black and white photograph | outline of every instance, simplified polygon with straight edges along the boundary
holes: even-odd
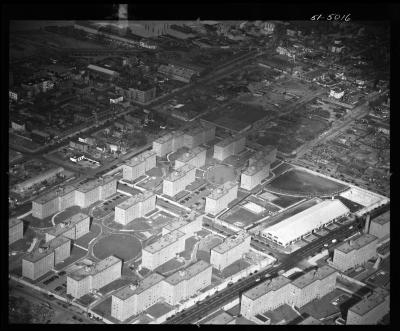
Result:
[[[56,7],[37,16],[21,3],[19,15],[8,13],[2,47],[5,56],[3,126],[8,155],[4,189],[8,188],[8,255],[5,260],[8,317],[3,318],[9,326],[36,324],[129,324],[256,325],[390,325],[390,106],[391,58],[393,54],[393,20],[399,18],[399,6],[386,4],[385,17],[368,13],[368,19],[351,7],[309,7],[293,19],[272,6],[268,13],[253,7],[250,14],[221,15],[211,4],[187,15],[175,5],[163,14],[163,7],[144,16],[133,4],[102,4],[91,14],[86,4]]]

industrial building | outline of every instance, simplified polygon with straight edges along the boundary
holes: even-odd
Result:
[[[285,247],[306,235],[313,232],[313,231],[333,222],[339,218],[349,214],[349,209],[339,200],[336,199],[332,200],[324,200],[309,208],[286,219],[263,230],[261,234],[278,245]]]
[[[315,299],[318,299],[329,293],[335,289],[336,284],[337,270],[325,265],[317,269],[309,272],[292,281],[282,275],[268,280],[249,290],[242,295],[241,308],[241,313],[245,318],[253,319],[255,315],[271,310],[273,310],[285,304],[298,307],[300,308]]]
[[[82,213],[77,213],[58,224],[53,228],[46,232],[45,237],[46,242],[47,242],[61,235],[72,240],[75,240],[83,236],[89,232],[90,224],[90,219],[89,215]]]
[[[377,288],[373,293],[368,296],[363,298],[362,300],[351,307],[350,308],[347,313],[346,325],[376,325],[384,316],[390,312],[390,294],[385,290],[381,288]]]
[[[130,198],[124,201],[115,207],[115,222],[125,225],[129,224],[133,220],[137,218],[142,217],[150,212],[155,209],[156,195],[150,191],[146,191]]]
[[[36,184],[39,184],[46,180],[47,181],[48,181],[54,178],[59,174],[63,174],[65,168],[61,167],[57,167],[57,168],[50,169],[34,177],[24,181],[15,185],[15,191],[18,192],[22,192],[28,189],[29,189]]]
[[[179,168],[174,171],[165,178],[163,182],[163,193],[172,197],[186,188],[190,184],[195,181],[196,168],[189,164],[187,164]]]
[[[164,65],[166,64],[161,64],[158,69],[158,72],[161,73],[170,78],[176,80],[186,83],[190,83],[193,76],[197,76],[198,74],[195,70],[191,70],[191,69],[178,66],[172,64]]]
[[[32,201],[32,216],[41,219],[43,219],[57,212],[65,209],[74,205],[78,205],[82,208],[85,208],[94,203],[100,200],[105,199],[116,193],[117,181],[114,177],[104,177],[102,178],[93,180],[88,182],[65,186],[41,196]]]
[[[179,168],[185,165],[185,164],[189,164],[197,168],[200,168],[205,165],[206,159],[206,155],[207,149],[203,147],[199,146],[195,147],[195,148],[188,152],[183,154],[175,160],[175,169]]]
[[[202,260],[200,260],[184,270],[180,270],[171,275],[163,280],[163,296],[167,303],[174,306],[196,294],[197,292],[211,284],[212,272],[212,266],[208,263]]]
[[[260,185],[263,180],[269,176],[270,165],[271,164],[261,160],[255,163],[254,163],[247,168],[241,175],[240,187],[247,190],[251,190],[255,188],[256,186]]]
[[[145,151],[137,156],[132,158],[123,165],[123,179],[133,181],[139,177],[145,174],[145,172],[155,167],[156,165],[156,153],[152,151]]]
[[[111,312],[111,316],[121,321],[123,321],[132,316],[136,315],[152,306],[153,305],[158,302],[163,292],[162,290],[163,286],[162,280],[165,278],[162,275],[154,273],[141,280],[138,286],[132,284],[122,288],[112,295]]]
[[[199,122],[197,125],[190,128],[185,131],[184,136],[184,146],[189,147],[187,148],[192,149],[198,146],[206,143],[215,139],[215,126],[214,126]]]
[[[57,264],[63,261],[70,256],[71,247],[71,243],[70,239],[61,236],[53,239],[41,246],[37,249],[22,258],[22,275],[32,280],[35,280],[50,271]]]
[[[16,218],[12,218],[10,219],[9,220],[9,240],[8,238],[9,245],[23,238],[23,221],[20,220]]]
[[[90,64],[87,68],[93,75],[101,77],[107,79],[113,79],[118,77],[119,75],[119,73],[115,71],[95,65]]]
[[[390,211],[387,211],[387,212],[371,220],[369,230],[369,234],[373,235],[380,239],[385,239],[390,236]]]
[[[100,289],[108,284],[121,277],[122,265],[122,260],[114,256],[110,256],[90,266],[85,266],[67,274],[67,294],[69,294],[76,298],[79,298],[86,294],[90,293],[91,291]]]
[[[377,257],[377,250],[378,238],[370,234],[364,234],[359,237],[355,239],[352,239],[340,245],[339,247],[335,248],[333,257],[332,266],[343,272],[351,268],[355,268],[364,264],[370,259]]]
[[[238,186],[237,182],[226,182],[226,183],[217,188],[212,191],[210,195],[206,197],[205,212],[210,214],[215,215],[223,210],[228,207],[228,204],[237,198]]]
[[[216,144],[214,146],[214,152],[213,157],[218,160],[222,161],[232,155],[238,154],[239,153],[244,150],[246,141],[246,137],[243,135],[238,135],[230,137],[229,137],[222,140]]]
[[[175,255],[185,250],[185,244],[186,236],[182,231],[175,230],[163,236],[155,242],[147,246],[142,249],[142,266],[150,270],[154,270],[154,269],[175,257]]]
[[[236,261],[242,258],[245,253],[249,252],[250,248],[251,237],[246,231],[242,231],[225,239],[225,241],[215,247],[211,249],[210,262],[217,270],[222,270]]]
[[[176,151],[184,145],[184,133],[181,131],[174,131],[172,132],[167,134],[153,141],[153,149],[152,149],[156,154],[157,156],[162,157],[167,154]]]

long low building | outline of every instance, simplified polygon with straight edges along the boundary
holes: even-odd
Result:
[[[263,230],[261,235],[282,246],[285,247],[313,231],[322,227],[330,223],[343,216],[348,215],[350,211],[340,200],[335,199],[333,200],[325,200],[305,210],[286,219]]]
[[[72,240],[76,240],[89,232],[90,223],[90,219],[89,215],[82,213],[77,213],[57,225],[46,233],[45,236],[46,242],[50,241],[56,237],[63,235],[63,236]]]
[[[23,238],[23,221],[16,218],[13,218],[9,219],[9,245]]]
[[[37,176],[34,177],[24,181],[15,185],[15,189],[17,192],[21,192],[28,189],[32,187],[33,185],[38,184],[46,180],[46,181],[55,177],[60,174],[64,173],[64,168],[62,167],[58,167],[46,171]]]

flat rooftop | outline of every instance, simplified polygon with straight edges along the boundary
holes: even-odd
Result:
[[[24,222],[21,220],[16,218],[13,218],[9,219],[9,226],[10,228],[15,226],[18,225],[18,224]]]
[[[53,191],[48,192],[45,194],[40,196],[33,200],[34,203],[40,204],[44,204],[58,197],[60,191],[56,190],[51,190]]]
[[[132,158],[125,163],[126,165],[131,166],[135,166],[141,163],[145,162],[145,160],[154,155],[156,155],[156,153],[152,151],[146,151]]]
[[[232,136],[228,137],[218,142],[215,146],[221,147],[223,148],[228,146],[233,143],[242,140],[240,139],[245,139],[245,137],[246,136],[238,134],[240,135]]]
[[[99,187],[102,183],[100,180],[95,179],[84,183],[80,183],[76,186],[76,190],[83,193],[86,193]]]
[[[162,144],[167,142],[173,139],[183,135],[183,132],[179,130],[178,131],[174,131],[170,133],[168,133],[158,138],[153,142],[156,142]]]
[[[252,176],[262,171],[268,166],[266,162],[258,161],[257,163],[250,166],[242,173],[249,176]]]
[[[199,261],[194,264],[193,264],[184,270],[181,270],[176,272],[165,279],[165,281],[171,284],[171,285],[175,285],[185,280],[188,280],[194,277],[203,271],[209,268],[213,267],[208,263],[202,260],[199,260]]]
[[[163,228],[170,231],[170,232],[176,230],[177,230],[188,224],[189,223],[182,219],[176,219],[170,222],[166,225]]]
[[[91,266],[86,266],[79,269],[68,274],[68,278],[69,277],[77,281],[78,281],[89,276],[93,276],[106,269],[118,263],[122,262],[120,259],[114,256],[110,256],[98,262]]]
[[[363,247],[374,241],[377,241],[377,237],[374,236],[370,234],[364,234],[359,237],[353,240],[350,240],[344,243],[335,249],[337,250],[347,254],[348,253],[353,250],[358,250]]]
[[[128,299],[134,295],[137,294],[137,295],[152,287],[165,278],[161,275],[157,273],[153,273],[147,277],[142,280],[138,286],[135,286],[131,284],[124,287],[112,295],[122,300],[124,300]]]
[[[79,223],[89,218],[89,215],[82,213],[78,213],[68,218],[62,222],[58,224],[54,228],[50,229],[47,233],[56,237],[69,230],[75,226]]]
[[[207,149],[203,147],[199,146],[197,147],[196,147],[190,151],[183,154],[179,157],[177,159],[178,161],[185,162],[185,163],[188,162],[194,158],[198,155],[202,153],[206,153]]]
[[[221,312],[221,313],[204,323],[205,324],[220,324],[224,325],[234,320],[234,318],[226,312]]]
[[[314,282],[318,280],[322,280],[334,273],[336,273],[336,270],[327,265],[323,265],[323,266],[316,270],[313,270],[299,277],[292,281],[292,284],[297,287],[302,289],[306,287]]]
[[[279,276],[268,280],[251,289],[243,294],[252,300],[255,300],[271,291],[276,291],[284,286],[292,282],[289,279],[283,276]]]
[[[218,253],[223,254],[242,243],[244,240],[250,236],[247,232],[243,231],[239,233],[229,237],[225,239],[226,240],[212,249],[212,250]]]
[[[362,316],[369,312],[371,310],[383,303],[388,296],[389,295],[387,291],[378,288],[375,292],[373,292],[370,296],[365,298],[350,308],[349,311],[351,311],[356,314]]]
[[[100,72],[110,75],[115,75],[117,72],[95,65],[90,64],[87,68],[91,70],[99,71]]]
[[[167,176],[164,180],[173,182],[180,179],[185,176],[188,172],[189,172],[196,168],[195,167],[189,164],[186,164],[178,168]]]
[[[152,196],[154,196],[154,193],[150,191],[145,191],[147,192],[137,194],[137,195],[131,197],[117,205],[116,208],[124,209],[125,210],[129,208],[138,203],[142,202],[146,200]]]
[[[221,197],[229,193],[231,189],[233,189],[239,185],[235,182],[226,182],[226,183],[220,186],[213,190],[207,198],[211,199],[216,200],[220,199]]]
[[[184,233],[181,232],[177,230],[175,230],[163,236],[157,241],[143,248],[145,250],[153,254],[176,242],[180,238],[184,236]]]
[[[376,223],[382,225],[383,225],[390,222],[390,211],[388,211],[381,215],[380,215],[371,221],[371,223]]]
[[[70,241],[70,239],[61,236],[53,239],[41,246],[24,257],[23,260],[29,261],[32,262],[36,262],[53,253],[55,249]],[[42,246],[45,249],[41,249]]]

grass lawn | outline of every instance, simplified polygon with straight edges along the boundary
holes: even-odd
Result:
[[[124,286],[129,284],[133,281],[132,280],[119,278],[120,279],[117,279],[105,286],[100,289],[99,290],[100,293],[104,295],[111,291],[113,291],[119,289]]]
[[[93,249],[93,253],[98,259],[103,259],[111,255],[115,255],[117,257],[121,259],[125,262],[139,255],[142,247],[140,241],[135,237],[127,235],[121,234],[113,234],[102,238],[94,245]]]
[[[180,253],[180,257],[181,256],[187,260],[189,260],[193,251],[195,244],[199,241],[193,237],[189,237],[185,242],[185,249],[184,251]]]
[[[22,221],[29,223],[30,228],[31,227],[40,228],[48,228],[53,226],[51,222],[51,219],[53,215],[51,215],[43,219],[40,219],[35,217],[30,214],[21,219],[24,220]]]
[[[184,263],[182,262],[176,261],[178,260],[174,258],[161,265],[154,270],[154,272],[159,272],[157,273],[163,274],[168,273],[184,265]]]
[[[76,243],[77,244],[88,249],[89,243],[92,239],[97,237],[100,233],[101,230],[99,226],[100,225],[94,224],[93,223],[90,229],[90,232],[81,237],[75,241]]]
[[[225,165],[216,165],[208,170],[205,176],[205,177],[210,183],[218,185],[222,184],[228,181],[232,181],[235,180],[236,176],[235,170],[233,167]]]
[[[302,200],[304,198],[300,197],[282,196],[281,196],[277,199],[273,200],[273,203],[283,208],[286,208]]]
[[[265,187],[275,191],[288,193],[309,195],[310,194],[322,195],[331,194],[342,190],[346,188],[346,186],[341,184],[319,176],[297,169],[293,169],[276,178]]]
[[[86,255],[87,251],[80,248],[76,246],[72,246],[71,255],[66,259],[65,259],[63,263],[60,263],[55,266],[56,271],[57,270],[60,270],[73,263]]]
[[[82,209],[78,206],[72,206],[61,212],[61,213],[54,217],[54,223],[56,224],[60,223],[70,217],[80,212],[81,210]]]
[[[77,302],[81,304],[86,307],[90,305],[90,304],[96,300],[96,298],[91,294],[86,294],[77,300]]]

